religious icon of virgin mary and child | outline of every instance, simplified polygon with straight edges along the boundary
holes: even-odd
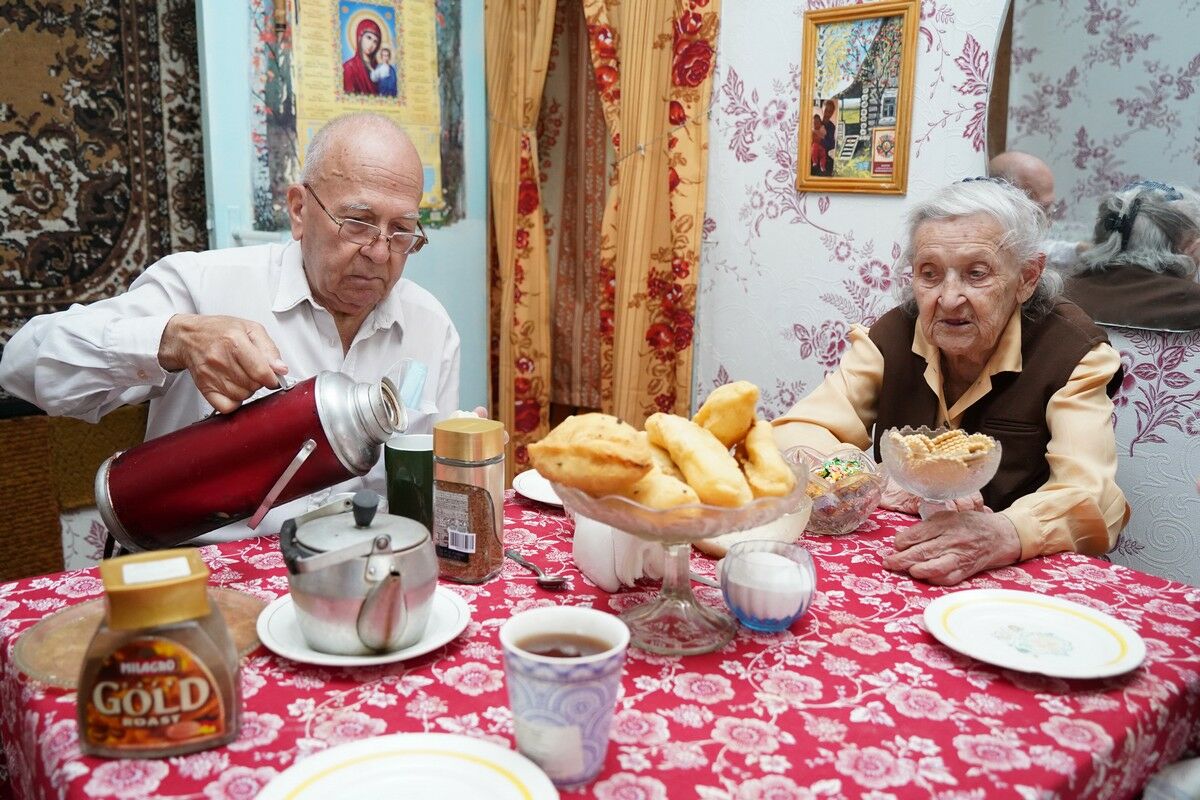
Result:
[[[343,35],[342,53],[345,58],[341,65],[343,89],[344,94],[377,95],[384,93],[395,95],[395,70],[390,64],[395,39],[394,22],[394,10],[388,7],[359,3],[342,3],[341,18]],[[381,93],[379,84],[379,77],[390,77],[393,83]],[[387,55],[386,60],[380,58],[385,51]]]

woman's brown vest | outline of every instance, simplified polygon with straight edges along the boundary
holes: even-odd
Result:
[[[1001,462],[995,478],[981,491],[987,505],[996,512],[1005,509],[1017,499],[1036,490],[1050,477],[1046,453],[1051,436],[1046,420],[1046,408],[1052,396],[1064,386],[1084,355],[1099,343],[1109,339],[1076,304],[1061,300],[1047,316],[1036,323],[1022,318],[1021,348],[1023,365],[1021,372],[1002,372],[991,376],[992,390],[969,407],[961,421],[961,427],[968,432],[982,432],[996,438],[1002,446]],[[893,427],[928,425],[933,428],[937,422],[938,398],[924,379],[926,360],[912,351],[916,320],[897,308],[887,313],[870,329],[869,336],[884,357],[884,370],[874,431],[875,457],[879,461],[881,434]],[[1121,383],[1122,373],[1120,369],[1106,387],[1111,398]]]

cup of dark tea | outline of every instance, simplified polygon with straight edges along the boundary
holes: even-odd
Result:
[[[577,788],[594,779],[603,768],[630,633],[624,623],[612,614],[585,607],[561,606],[530,609],[512,616],[500,629],[499,636],[504,653],[506,677],[518,750],[539,765],[559,788]]]

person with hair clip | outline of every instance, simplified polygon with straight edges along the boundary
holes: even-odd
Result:
[[[1196,282],[1200,245],[1200,194],[1154,181],[1138,181],[1106,196],[1101,200],[1091,248],[1081,255],[1072,275],[1065,281],[1065,293],[1101,325],[1173,332],[1200,330],[1200,285]]]

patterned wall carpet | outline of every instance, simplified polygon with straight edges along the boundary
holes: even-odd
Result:
[[[171,251],[207,247],[195,10],[191,0],[0,0],[0,140],[0,347],[29,316],[120,293],[143,267]],[[0,416],[29,409],[0,394]]]

